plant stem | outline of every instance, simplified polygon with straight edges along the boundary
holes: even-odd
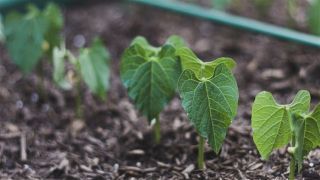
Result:
[[[296,167],[295,160],[292,154],[291,156],[290,154],[291,158],[290,163],[290,167],[289,178],[287,179],[292,180],[296,179],[295,178],[295,173]]]
[[[81,80],[79,80],[81,79],[77,80],[76,93],[76,117],[80,119],[84,118],[83,117],[82,101],[81,85]]]
[[[158,144],[160,143],[161,137],[160,125],[159,114],[156,118],[156,120],[154,126],[154,135],[155,143]]]
[[[204,148],[205,140],[200,134],[199,136],[200,140],[199,138],[198,151],[198,159],[197,157],[198,168],[202,170],[204,169]]]

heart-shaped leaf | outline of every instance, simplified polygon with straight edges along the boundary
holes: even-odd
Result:
[[[176,37],[169,38],[167,42],[161,47],[153,47],[142,37],[136,37],[133,41],[128,49],[123,53],[120,70],[122,82],[127,87],[130,98],[132,98],[137,108],[141,112],[146,115],[149,121],[157,117],[167,103],[171,100],[175,93],[177,81],[181,72],[180,64],[175,54],[176,47],[182,46],[181,41]]]
[[[203,78],[199,79],[194,71],[189,69],[183,71],[178,83],[179,92],[182,99],[182,105],[187,113],[190,120],[194,125],[201,136],[207,138],[210,145],[216,153],[218,153],[224,140],[228,128],[236,114],[239,95],[236,81],[229,68],[223,63],[216,65],[210,78]]]
[[[304,113],[309,110],[310,98],[310,94],[306,91],[299,91],[292,103],[287,105],[281,105],[277,104],[273,97],[271,93],[267,92],[262,92],[257,95],[253,104],[252,113],[252,120],[253,138],[256,145],[261,155],[265,159],[267,159],[272,151],[277,148],[280,148],[288,144],[292,138],[291,121],[290,121],[292,114],[297,113]]]

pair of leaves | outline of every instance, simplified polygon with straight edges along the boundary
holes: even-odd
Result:
[[[231,69],[235,66],[235,62],[229,58],[220,58],[214,61],[208,63],[204,63],[194,55],[192,51],[187,48],[180,48],[177,53],[181,59],[181,63],[184,70],[179,79],[178,84],[178,88],[182,101],[182,105],[186,112],[190,120],[193,124],[198,132],[201,136],[207,138],[210,145],[217,154],[221,148],[223,142],[228,128],[236,114],[239,96],[236,81],[231,71]]]
[[[309,12],[309,26],[311,30],[311,32],[317,35],[320,35],[320,0],[314,0],[312,1],[311,2]]]
[[[177,81],[181,72],[181,66],[175,54],[177,48],[183,47],[185,43],[179,36],[171,36],[162,47],[154,47],[149,44],[146,39],[142,37],[138,37],[134,39],[129,48],[126,49],[122,57],[120,70],[122,82],[128,90],[129,97],[132,98],[138,110],[147,117],[149,121],[150,121],[157,117],[164,107],[171,100],[175,93]]]
[[[70,60],[71,64],[73,64],[77,74],[79,77],[77,78],[82,78],[89,88],[94,94],[98,96],[102,99],[106,99],[106,92],[109,88],[109,76],[110,78],[109,62],[110,56],[103,44],[99,39],[95,39],[92,44],[90,48],[81,49],[78,59],[73,56],[70,51],[66,50],[64,46],[60,48],[54,48],[53,52],[54,74],[54,79],[57,84],[62,88],[66,89],[70,89],[73,83],[65,75],[65,59]]]
[[[279,105],[274,99],[271,93],[267,92],[262,92],[257,95],[252,108],[252,117],[253,139],[261,155],[265,159],[267,159],[273,150],[287,145],[290,141],[294,141],[294,147],[293,154],[298,164],[300,169],[303,158],[310,150],[320,145],[319,140],[320,128],[320,109],[318,105],[313,112],[307,115],[304,115],[309,112],[310,102],[310,95],[308,91],[303,90],[298,92],[292,103],[287,105]]]
[[[14,12],[9,13],[6,17],[4,23],[4,34],[6,38],[6,45],[8,49],[9,53],[12,58],[14,63],[23,71],[26,73],[30,72],[37,64],[46,51],[50,50],[50,48],[58,44],[59,44],[59,32],[63,25],[63,21],[60,10],[57,6],[53,4],[49,4],[42,12],[34,6],[28,6],[28,11],[25,15]]]

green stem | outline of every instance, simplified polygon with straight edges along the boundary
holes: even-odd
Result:
[[[80,119],[84,118],[83,117],[82,101],[81,85],[81,81],[79,80],[78,79],[76,90],[77,91],[76,94],[76,117]]]
[[[294,157],[294,148],[293,151],[291,149],[289,152],[290,156],[291,160],[290,158],[289,173],[289,178],[287,179],[291,180],[294,180],[295,178],[296,168],[296,164],[295,160],[296,161]],[[295,146],[295,138],[296,138],[294,134],[293,133],[291,142],[291,146],[293,149]],[[293,118],[295,117],[290,116]],[[292,118],[291,121],[292,123]]]
[[[158,144],[159,144],[161,139],[161,134],[160,125],[159,114],[156,118],[156,120],[154,126],[154,135],[155,143]]]
[[[290,165],[289,180],[294,180],[295,179],[295,175],[296,167],[295,160],[293,156],[294,155],[289,155],[291,156]]]
[[[205,140],[200,134],[199,136],[200,140],[199,138],[198,151],[198,159],[197,157],[198,168],[202,170],[204,169],[204,148]]]

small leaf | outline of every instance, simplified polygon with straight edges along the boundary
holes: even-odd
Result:
[[[293,123],[295,135],[295,139],[294,156],[295,159],[298,163],[298,167],[299,171],[301,170],[304,156],[307,156],[311,150],[319,146],[320,146],[320,106],[319,104],[315,107],[314,111],[307,115],[303,116],[296,114],[294,115],[293,119]]]
[[[208,138],[209,144],[217,154],[218,153],[222,145],[224,139],[226,135],[227,129],[236,114],[238,99],[238,90],[236,82],[230,70],[222,63],[215,68],[214,75],[211,75],[211,79],[199,79],[192,70],[184,70],[179,80],[178,85],[179,92],[182,99],[182,105],[187,113],[190,120],[194,125],[201,136]]]
[[[171,100],[175,93],[176,83],[181,72],[180,64],[175,55],[175,47],[173,42],[166,44],[159,48],[151,46],[143,37],[136,37],[133,41],[128,49],[123,53],[120,70],[122,82],[128,89],[129,96],[133,99],[136,106],[139,111],[146,115],[149,121],[157,117],[167,103]]]
[[[100,98],[105,99],[106,95],[106,91],[108,90],[109,86],[109,79],[110,75],[109,64],[109,54],[103,44],[99,39],[95,39],[90,48],[86,48],[81,50],[79,57],[79,62],[81,74],[84,81],[92,92],[100,97]]]
[[[281,105],[277,104],[273,97],[271,93],[267,92],[262,92],[257,95],[255,100],[253,104],[252,113],[252,120],[253,138],[256,145],[261,155],[265,159],[267,159],[272,151],[277,148],[280,148],[288,144],[291,139],[292,135],[291,128],[291,115],[295,113],[299,113],[308,111],[310,102],[310,94],[306,91],[299,91],[292,103],[288,105]]]
[[[67,90],[72,88],[72,83],[71,83],[66,79],[65,74],[65,61],[67,53],[67,51],[65,48],[65,46],[61,46],[63,47],[60,49],[56,47],[53,50],[53,67],[54,73],[53,71],[53,76],[55,83],[63,89],[65,89]]]
[[[4,33],[6,37],[6,46],[13,61],[16,65],[26,73],[31,71],[38,62],[43,54],[42,47],[44,40],[44,35],[48,28],[48,24],[44,18],[40,14],[39,10],[33,6],[29,6],[29,11],[27,15],[23,16],[17,13],[13,12],[7,15],[4,24]]]
[[[220,64],[225,64],[229,69],[233,69],[236,63],[230,58],[222,57],[210,62],[204,62],[197,57],[189,48],[185,47],[178,49],[176,54],[180,57],[183,71],[184,70],[189,69],[193,71],[199,79],[203,77],[208,78],[210,78],[213,74],[215,68]]]

